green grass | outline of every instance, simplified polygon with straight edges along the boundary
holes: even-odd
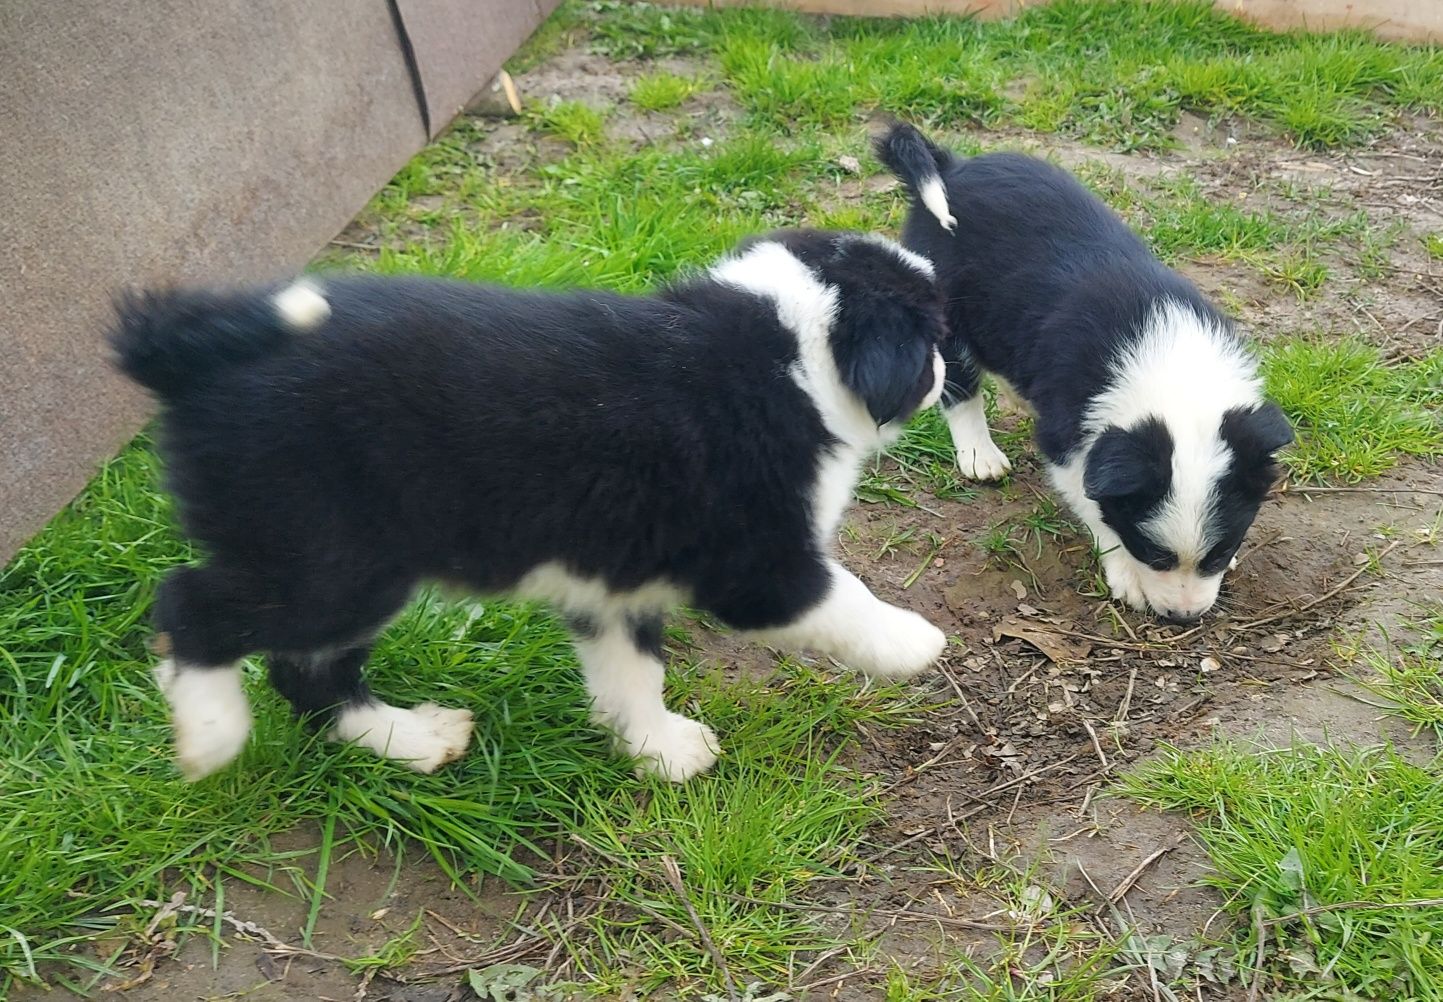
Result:
[[[534,114],[534,119],[541,128],[579,146],[590,146],[599,143],[605,135],[605,118],[601,111],[579,101],[563,101],[549,106]]]
[[[752,115],[783,131],[836,124],[875,106],[935,124],[1010,122],[1041,131],[1068,133],[1102,145],[1127,150],[1171,145],[1171,132],[1184,108],[1215,115],[1243,115],[1271,124],[1307,147],[1359,143],[1378,133],[1399,108],[1443,109],[1443,53],[1433,48],[1407,48],[1380,43],[1363,33],[1275,35],[1250,26],[1202,2],[1160,3],[1143,0],[1063,0],[999,23],[933,16],[901,21],[834,18],[827,27],[799,15],[763,10],[676,11],[644,4],[603,5],[594,43],[600,51],[627,59],[714,50],[732,90]]]
[[[1356,681],[1384,702],[1387,707],[1419,730],[1429,730],[1443,744],[1443,610],[1435,607],[1417,625],[1420,636],[1417,641],[1391,649],[1372,646],[1358,653],[1364,670],[1354,675]]]
[[[708,84],[702,79],[660,71],[637,78],[631,87],[630,100],[643,110],[660,111],[677,107],[696,94],[706,89]]]
[[[728,762],[718,775],[683,787],[659,785],[642,796],[624,787],[609,797],[594,797],[582,807],[579,831],[598,861],[596,876],[604,879],[615,908],[595,917],[589,938],[578,941],[574,955],[586,970],[614,972],[615,980],[594,987],[619,992],[628,984],[646,991],[686,985],[719,987],[722,981],[688,911],[692,908],[733,971],[773,984],[785,982],[787,966],[795,953],[832,946],[835,938],[820,931],[812,916],[783,907],[813,878],[837,875],[855,856],[854,849],[865,828],[881,814],[873,785],[850,773],[836,762],[837,734],[853,732],[858,724],[888,723],[877,699],[863,700],[810,673],[800,673],[768,689],[740,684],[715,693],[714,705],[728,737]],[[668,858],[679,863],[684,891],[680,892],[664,878]],[[638,980],[628,961],[633,957],[649,958]]]
[[[1309,997],[1443,999],[1443,801],[1438,762],[1417,766],[1388,749],[1359,751],[1303,747],[1262,755],[1223,745],[1196,752],[1169,751],[1127,778],[1121,788],[1129,797],[1156,808],[1191,811],[1201,819],[1199,834],[1215,870],[1204,880],[1219,889],[1236,921],[1237,961],[1248,972],[1262,954],[1261,983],[1266,990],[1307,992]]]
[[[1294,477],[1303,482],[1339,481],[1350,484],[1394,468],[1401,456],[1429,457],[1443,454],[1443,425],[1439,416],[1443,398],[1443,350],[1436,350],[1417,360],[1386,362],[1379,349],[1357,336],[1285,340],[1268,344],[1263,354],[1263,371],[1268,391],[1296,424],[1298,439],[1285,458]]]

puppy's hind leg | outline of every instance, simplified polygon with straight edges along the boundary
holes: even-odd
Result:
[[[987,481],[999,479],[1010,470],[1010,462],[992,440],[986,421],[985,408],[980,386],[981,373],[966,347],[954,341],[946,350],[946,385],[942,398],[942,404],[954,444],[959,471],[969,479]]]
[[[625,752],[639,760],[640,769],[679,783],[712,767],[720,747],[714,732],[703,724],[667,710],[663,700],[664,665],[662,643],[663,621],[659,615],[590,617],[577,615],[570,618],[575,644],[592,705],[593,720],[612,731]]]
[[[351,741],[385,758],[396,760],[421,773],[431,773],[464,755],[472,734],[472,715],[469,710],[446,708],[427,702],[408,709],[390,705],[374,697],[363,677],[363,667],[370,650],[369,643],[302,654],[272,653],[269,658],[270,679],[277,690],[289,700],[296,713],[316,723],[329,724],[328,739],[338,741]]]
[[[793,650],[809,649],[828,654],[845,664],[876,677],[901,679],[914,676],[932,665],[945,649],[947,641],[944,633],[917,613],[882,602],[858,579],[833,559],[825,563],[827,580],[821,598],[786,625],[753,631],[755,638],[767,644]]]

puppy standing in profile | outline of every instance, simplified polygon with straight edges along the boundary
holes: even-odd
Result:
[[[749,242],[703,275],[645,299],[596,292],[536,293],[423,278],[348,277],[254,291],[162,293],[124,300],[112,339],[120,368],[163,402],[160,445],[184,530],[204,551],[205,562],[173,571],[159,587],[154,620],[167,658],[155,672],[170,705],[180,768],[192,780],[225,766],[242,750],[252,725],[239,660],[265,651],[271,681],[297,711],[329,724],[332,739],[352,740],[425,773],[463,755],[471,734],[471,711],[424,704],[404,710],[376,699],[362,675],[374,637],[427,579],[552,603],[569,619],[595,716],[648,770],[680,782],[714,763],[718,741],[707,726],[666,710],[663,700],[663,614],[683,602],[780,647],[817,650],[874,676],[904,678],[926,669],[945,648],[944,634],[917,614],[883,603],[830,555],[863,459],[893,438],[911,414],[938,401],[943,381],[941,306],[929,263],[889,241],[850,234],[792,230]]]
[[[879,158],[910,188],[914,201],[902,242],[935,264],[952,338],[944,348],[948,371],[943,403],[963,474],[980,480],[997,479],[1010,465],[990,437],[979,392],[979,365],[1034,411],[1036,436],[1052,484],[1095,536],[1110,591],[1129,605],[1180,623],[1195,621],[1215,603],[1222,578],[1278,474],[1273,455],[1293,439],[1282,410],[1264,399],[1256,362],[1233,332],[1232,324],[1185,278],[1164,266],[1124,222],[1066,171],[1027,155],[1003,152],[962,159],[938,148],[908,124],[896,123],[875,142]]]

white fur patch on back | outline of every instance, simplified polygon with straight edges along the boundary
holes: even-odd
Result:
[[[933,382],[931,387],[916,408],[916,412],[921,412],[935,405],[940,399],[945,388],[946,380],[946,365],[939,350],[933,349],[932,362]]]
[[[861,400],[843,385],[830,342],[830,332],[839,307],[837,290],[821,281],[817,275],[780,243],[763,240],[739,255],[723,260],[711,269],[710,275],[718,281],[774,302],[779,320],[797,339],[799,360],[792,370],[793,380],[811,397],[829,431],[853,448],[872,449],[882,445],[880,432]]]
[[[1205,535],[1218,479],[1228,471],[1232,453],[1220,436],[1222,416],[1228,409],[1253,406],[1261,399],[1262,387],[1254,359],[1228,330],[1179,301],[1164,298],[1155,304],[1139,339],[1116,360],[1112,385],[1092,400],[1084,424],[1092,437],[1111,426],[1130,428],[1153,416],[1163,421],[1174,443],[1171,488],[1161,510],[1144,529],[1159,543],[1176,552],[1184,564],[1198,560],[1211,545]]]
[[[935,270],[931,261],[885,236],[875,233],[859,233],[848,235],[851,242],[863,242],[877,246],[889,251],[901,261],[930,279],[935,278]]]
[[[330,305],[317,286],[307,280],[299,280],[275,295],[272,302],[282,322],[293,330],[301,332],[313,329],[328,319],[331,313]]]

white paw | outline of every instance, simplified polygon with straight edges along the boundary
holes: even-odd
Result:
[[[854,651],[846,661],[849,665],[875,677],[901,679],[913,677],[931,666],[946,648],[947,640],[943,632],[917,613],[882,603],[875,631],[864,648]]]
[[[716,761],[720,747],[716,734],[706,725],[683,716],[668,712],[660,725],[634,737],[623,737],[623,746],[628,753],[640,760],[638,772],[657,775],[677,784],[708,770]]]
[[[1142,583],[1133,560],[1120,548],[1103,555],[1102,562],[1105,578],[1113,598],[1140,612],[1148,612],[1149,605],[1143,589]]]
[[[194,782],[228,765],[243,749],[249,736],[252,722],[239,668],[178,668],[168,659],[155,666],[153,676],[170,705],[177,765],[186,780]]]
[[[329,736],[332,741],[353,741],[383,757],[403,762],[417,772],[431,773],[464,755],[472,734],[472,712],[466,709],[446,708],[427,701],[407,710],[377,702],[342,710]]]
[[[957,462],[959,470],[965,478],[981,481],[993,481],[1001,478],[1011,470],[1010,461],[992,441],[989,439],[974,446],[959,447],[957,453]]]

